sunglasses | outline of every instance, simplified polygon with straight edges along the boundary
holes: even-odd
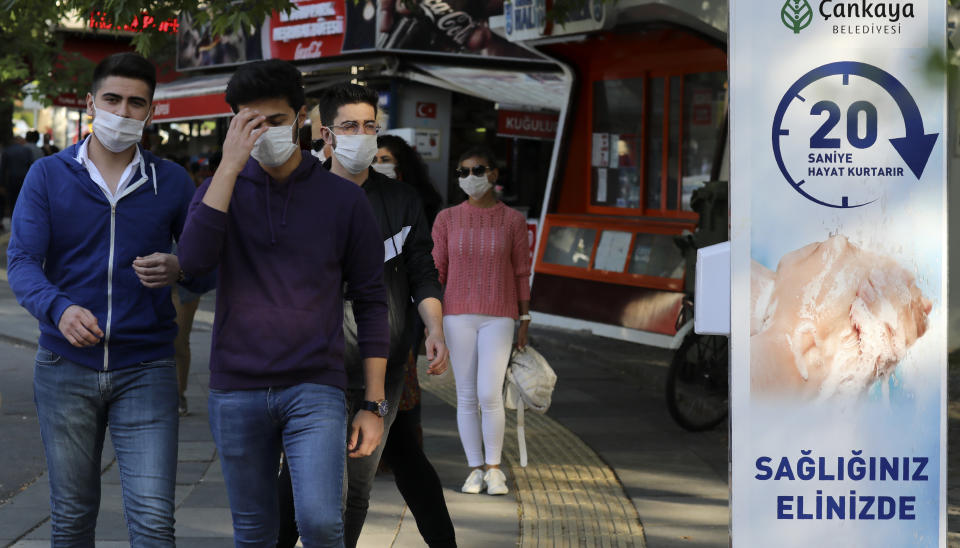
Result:
[[[455,173],[458,177],[463,178],[468,177],[471,173],[476,176],[483,176],[488,170],[492,170],[493,168],[489,166],[479,165],[472,168],[468,168],[462,167],[455,170]]]

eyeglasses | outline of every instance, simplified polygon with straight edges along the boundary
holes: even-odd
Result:
[[[468,168],[462,167],[454,171],[456,175],[461,178],[466,178],[471,173],[476,176],[483,176],[487,171],[493,169],[491,166],[479,165],[472,168]]]
[[[341,130],[343,134],[350,135],[358,135],[362,129],[363,133],[369,135],[376,135],[381,128],[375,121],[368,121],[363,123],[362,125],[356,121],[347,121],[337,125],[329,126],[331,129],[336,128]]]

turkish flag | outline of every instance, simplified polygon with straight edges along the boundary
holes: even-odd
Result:
[[[437,107],[436,103],[417,102],[416,115],[419,118],[436,118],[437,111]]]

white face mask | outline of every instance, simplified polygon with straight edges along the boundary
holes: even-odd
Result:
[[[371,165],[374,170],[392,179],[396,179],[396,165],[393,163],[376,163]]]
[[[376,135],[335,135],[333,154],[346,171],[354,175],[361,173],[370,167],[378,149]]]
[[[112,152],[118,153],[128,149],[140,141],[142,137],[145,121],[122,117],[107,111],[97,111],[94,104],[93,109],[94,113],[93,128],[94,135],[103,146]]]
[[[296,117],[291,126],[270,127],[265,133],[258,138],[251,152],[251,156],[263,166],[276,167],[285,163],[297,149],[297,144],[293,142],[293,132],[298,120]]]
[[[461,188],[465,192],[472,198],[477,200],[483,197],[493,186],[486,177],[486,175],[478,176],[472,174],[463,178],[459,178],[459,184]]]

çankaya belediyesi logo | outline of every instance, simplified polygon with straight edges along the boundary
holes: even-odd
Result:
[[[820,0],[817,11],[824,21],[829,21],[832,17],[841,20],[850,18],[879,19],[891,23],[899,23],[903,18],[915,18],[915,9],[914,2],[905,1],[872,2],[868,0],[861,0],[854,2],[839,2],[832,0]],[[807,0],[786,0],[781,10],[781,22],[796,35],[812,23],[815,13]]]
[[[792,30],[796,34],[797,34],[812,23],[813,13],[809,3],[805,0],[787,0],[781,10],[781,20],[787,28]]]

